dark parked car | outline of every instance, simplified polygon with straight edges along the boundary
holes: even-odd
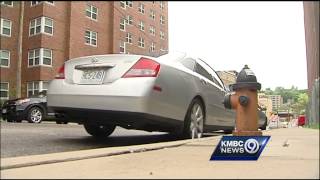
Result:
[[[44,119],[52,117],[54,117],[54,113],[47,106],[46,92],[41,92],[37,95],[26,98],[22,98],[10,100],[5,101],[1,109],[3,119],[8,121],[9,122],[22,122],[22,120],[26,120],[31,123],[39,123]]]

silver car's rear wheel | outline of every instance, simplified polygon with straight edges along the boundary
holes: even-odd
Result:
[[[184,131],[184,135],[186,138],[190,138],[192,139],[197,138],[201,138],[203,135],[204,123],[205,115],[203,106],[200,100],[198,99],[194,99],[191,104],[191,106],[190,106],[185,120]]]
[[[112,134],[116,127],[115,125],[106,125],[92,124],[84,123],[84,127],[87,132],[91,135],[97,138],[105,138]]]

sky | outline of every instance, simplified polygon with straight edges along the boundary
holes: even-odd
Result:
[[[278,85],[285,88],[298,87],[298,89],[307,89],[307,74],[303,6],[303,2],[278,2],[274,1],[266,2],[247,2],[229,1],[224,2],[196,1],[168,1],[169,45],[169,51],[175,51],[186,52],[204,60],[216,70],[235,70],[239,72],[246,63],[257,77],[258,82],[262,84],[262,89],[270,88],[274,90]]]

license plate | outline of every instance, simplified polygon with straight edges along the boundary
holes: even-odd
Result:
[[[2,113],[4,114],[8,112],[7,111],[6,109],[2,109]]]
[[[105,75],[105,71],[103,70],[84,70],[81,78],[81,83],[84,84],[101,84],[103,80]]]

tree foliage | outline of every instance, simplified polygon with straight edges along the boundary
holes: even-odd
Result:
[[[260,91],[268,95],[281,95],[283,99],[283,105],[278,109],[283,111],[292,110],[294,113],[299,114],[304,114],[308,101],[308,96],[307,91],[306,89],[302,90],[299,90],[297,87],[293,86],[289,89],[286,89],[282,87],[276,87],[275,90],[271,90],[270,88],[266,88],[264,91]]]

